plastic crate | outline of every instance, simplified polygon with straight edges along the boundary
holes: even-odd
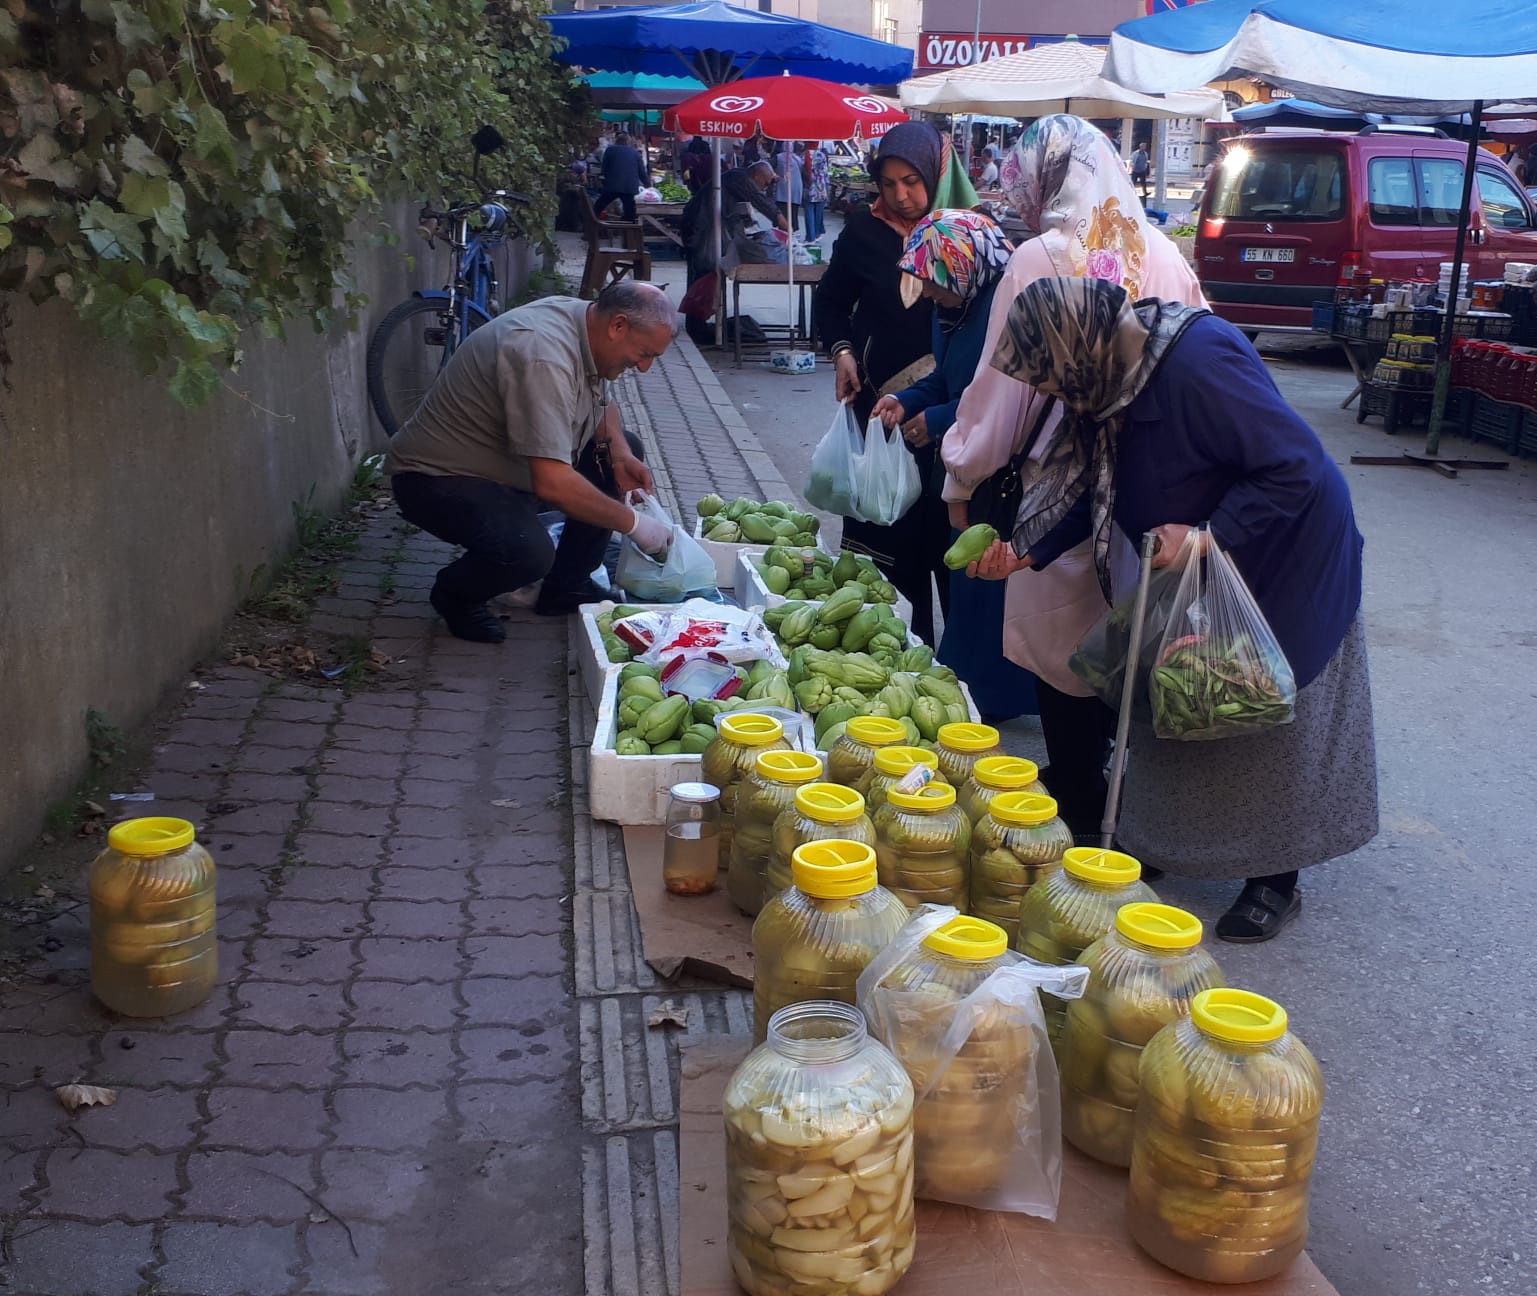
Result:
[[[1336,307],[1333,301],[1314,302],[1312,308],[1312,318],[1311,327],[1314,332],[1330,333],[1334,331],[1336,316]]]
[[[1523,411],[1521,407],[1501,402],[1481,392],[1476,394],[1472,415],[1467,427],[1470,439],[1495,445],[1508,453],[1515,453],[1521,441]]]
[[[1417,390],[1370,382],[1363,385],[1357,411],[1357,422],[1361,423],[1369,416],[1376,415],[1384,418],[1386,431],[1392,435],[1401,428],[1429,420],[1434,393],[1428,390]]]

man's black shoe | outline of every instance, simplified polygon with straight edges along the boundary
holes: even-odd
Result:
[[[601,601],[609,597],[609,591],[603,590],[590,579],[573,588],[552,589],[547,582],[542,588],[533,610],[540,615],[553,616],[567,615],[576,612],[580,606]]]
[[[430,601],[435,610],[442,616],[450,632],[456,637],[470,642],[501,643],[506,639],[506,630],[485,603],[468,606],[444,599],[435,587],[430,596]]]

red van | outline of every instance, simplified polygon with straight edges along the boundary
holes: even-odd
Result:
[[[1426,128],[1368,127],[1356,135],[1318,131],[1274,131],[1232,137],[1207,177],[1194,252],[1196,270],[1214,311],[1252,334],[1266,329],[1310,327],[1313,303],[1332,299],[1335,286],[1354,277],[1436,279],[1441,261],[1452,259],[1467,145]],[[1472,199],[1467,261],[1472,278],[1500,278],[1507,260],[1537,261],[1537,219],[1523,187],[1496,156],[1480,150]]]

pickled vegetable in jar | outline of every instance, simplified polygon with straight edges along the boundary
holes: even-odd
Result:
[[[1036,762],[1024,758],[1009,756],[983,756],[976,761],[968,778],[958,791],[958,801],[969,822],[974,827],[986,813],[993,796],[1000,792],[1017,791],[1047,795],[1047,789],[1040,779]]]
[[[948,782],[938,768],[938,758],[934,752],[911,746],[895,745],[879,749],[876,753],[873,769],[858,789],[865,797],[868,810],[872,817],[884,802],[888,791],[912,772],[915,766],[922,765],[931,771],[931,781],[942,783]]]
[[[839,737],[828,752],[827,765],[827,780],[858,790],[873,768],[875,753],[881,748],[906,743],[907,731],[899,721],[887,717],[855,716],[848,721],[843,735]]]
[[[1058,966],[1078,961],[1079,955],[1113,928],[1116,912],[1127,903],[1159,902],[1155,890],[1140,880],[1141,863],[1129,854],[1087,847],[1072,847],[1063,854],[1063,865],[1026,893],[1021,901],[1013,949],[1041,963]],[[1060,1059],[1067,1005],[1052,994],[1041,997],[1052,1048]]]
[[[777,817],[772,828],[773,848],[764,876],[763,901],[765,905],[793,883],[793,856],[796,849],[809,842],[836,839],[852,841],[873,847],[875,842],[873,826],[866,812],[864,799],[854,790],[829,782],[805,784],[796,791],[793,805]]]
[[[728,1258],[737,1281],[750,1296],[882,1296],[896,1285],[910,1266],[915,1248],[913,1185],[913,1087],[899,1061],[868,1033],[860,1010],[840,1002],[807,1002],[781,1009],[769,1019],[767,1041],[751,1051],[727,1084],[723,1100],[727,1165]]]
[[[953,722],[939,726],[935,748],[939,768],[949,782],[958,789],[964,786],[978,760],[1003,755],[999,731],[991,725],[967,722]]]
[[[773,849],[773,824],[781,813],[793,806],[796,789],[823,777],[823,761],[813,753],[775,750],[758,753],[753,771],[738,789],[734,831],[726,882],[728,896],[743,913],[754,916],[762,909],[764,880]]]
[[[908,910],[900,900],[878,885],[875,854],[868,844],[835,839],[808,843],[797,848],[792,857],[793,885],[780,892],[764,907],[753,928],[755,1042],[762,1043],[769,1019],[779,1008],[808,1000],[832,1000],[854,1005],[857,977],[908,921]]]
[[[1316,1155],[1325,1082],[1314,1056],[1288,1029],[1287,1013],[1278,1003],[1241,989],[1207,989],[1193,998],[1190,1016],[1161,1029],[1143,1052],[1126,1215],[1132,1238],[1156,1260],[1183,1274],[1205,1282],[1248,1283],[1279,1275],[1302,1252],[1307,1238],[1310,1182]]]
[[[718,864],[720,869],[728,869],[734,828],[734,815],[738,784],[752,772],[758,753],[767,750],[789,750],[791,745],[785,738],[782,724],[772,717],[743,712],[721,715],[717,719],[717,737],[706,747],[701,760],[701,778],[720,789],[721,821]]]
[[[1201,990],[1227,985],[1219,966],[1202,944],[1201,920],[1184,910],[1158,903],[1133,903],[1119,908],[1112,929],[1076,960],[1091,970],[1084,996],[1069,1004],[1061,1059],[1063,1135],[1081,1151],[1113,1166],[1130,1165],[1134,1115],[1138,1098],[1138,1069],[1143,1048],[1164,1025],[1189,1014],[1191,1002]]]
[[[969,827],[957,805],[954,787],[934,781],[914,792],[902,792],[893,787],[874,817],[876,850],[880,883],[895,894],[911,909],[925,903],[952,905],[964,913],[969,899],[968,872]]]
[[[1030,792],[1005,792],[994,795],[989,811],[973,829],[970,850],[970,914],[986,918],[1002,927],[1011,941],[1017,931],[1021,902],[1032,887],[1060,868],[1064,853],[1074,845],[1070,830],[1058,816],[1055,799]]]
[[[707,894],[715,889],[718,873],[716,862],[720,822],[719,789],[709,783],[685,782],[671,787],[665,825],[662,875],[665,888],[670,894],[690,896]]]
[[[193,824],[179,818],[151,817],[123,821],[109,830],[107,847],[95,858],[89,873],[92,990],[112,1010],[132,1017],[157,1017],[185,1011],[206,999],[217,983],[216,906],[216,869],[210,854],[196,842]]]

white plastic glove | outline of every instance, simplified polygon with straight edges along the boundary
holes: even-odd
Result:
[[[672,529],[665,524],[636,510],[632,510],[633,524],[625,534],[646,554],[659,559],[668,553],[672,539]]]

